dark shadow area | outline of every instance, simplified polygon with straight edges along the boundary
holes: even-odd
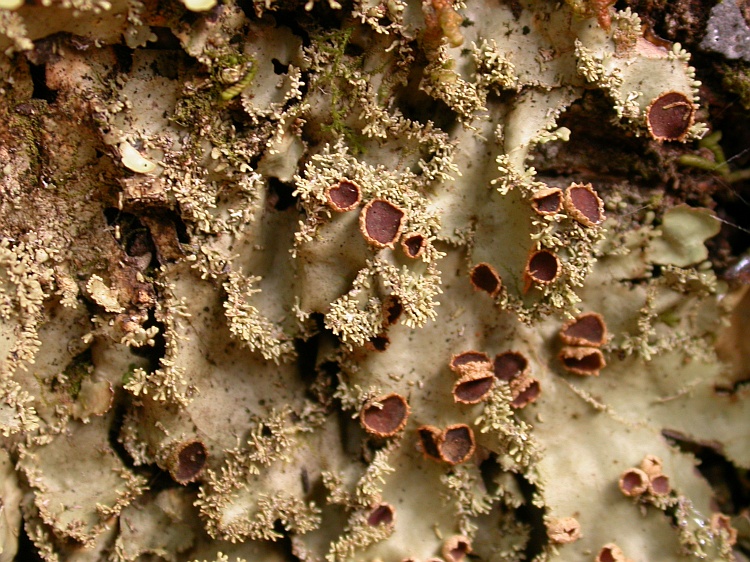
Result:
[[[700,473],[712,487],[717,507],[722,513],[729,515],[736,515],[742,511],[750,508],[750,471],[736,467],[715,447],[694,442],[677,432],[665,430],[662,433],[669,443],[686,453],[692,454],[700,461],[697,467]]]
[[[526,560],[533,560],[537,555],[541,554],[548,543],[548,539],[546,527],[544,523],[544,510],[532,504],[533,498],[537,490],[535,486],[529,482],[521,475],[515,473],[516,480],[523,494],[525,503],[516,510],[519,521],[528,525],[531,530],[528,544],[524,554]]]

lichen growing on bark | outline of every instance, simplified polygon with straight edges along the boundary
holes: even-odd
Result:
[[[690,56],[678,43],[667,49],[647,40],[639,16],[605,2],[319,2],[65,2],[0,7],[0,446],[0,562],[33,545],[44,560],[329,560],[661,560],[732,560],[733,520],[715,512],[710,485],[695,471],[696,457],[674,446],[675,439],[714,444],[737,468],[749,469],[747,387],[740,384],[748,285],[726,284],[713,271],[706,242],[720,230],[716,211],[694,205],[669,205],[623,181],[598,180],[579,168],[550,176],[531,164],[587,140],[563,123],[566,114],[585,109],[594,95],[607,107],[608,131],[657,150],[697,140],[705,133]]]

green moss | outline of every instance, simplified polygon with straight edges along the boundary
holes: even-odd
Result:
[[[132,363],[128,366],[128,370],[123,374],[122,379],[122,383],[124,387],[126,385],[134,379],[136,371],[139,369],[138,365]]]
[[[315,50],[327,63],[315,77],[315,85],[326,90],[330,96],[329,121],[320,125],[321,131],[326,134],[344,138],[354,154],[363,154],[366,136],[360,133],[351,125],[350,116],[356,112],[357,101],[349,95],[347,81],[353,78],[353,69],[361,70],[364,65],[364,55],[351,55],[346,52],[352,36],[353,27],[340,30],[327,31],[313,37],[312,41]]]
[[[94,367],[92,361],[91,349],[88,349],[78,355],[71,361],[63,372],[64,378],[64,382],[62,388],[74,401],[78,396],[80,392],[83,380],[91,374]]]
[[[744,109],[750,111],[750,64],[742,61],[738,61],[731,64],[727,63],[721,67],[724,74],[722,82],[723,87],[738,96],[740,102]]]

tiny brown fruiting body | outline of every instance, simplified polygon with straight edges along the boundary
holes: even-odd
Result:
[[[326,188],[325,193],[327,203],[330,208],[337,212],[345,212],[353,210],[360,204],[361,198],[361,188],[355,183],[346,179],[342,179],[337,183]]]
[[[622,493],[627,496],[632,497],[640,496],[648,490],[649,486],[649,477],[645,472],[637,468],[630,468],[622,473],[619,479],[618,485]]]
[[[502,288],[502,280],[494,267],[487,263],[481,262],[473,267],[470,272],[470,281],[475,290],[484,291],[494,298],[499,294]]]
[[[737,542],[738,536],[738,530],[732,526],[730,517],[722,513],[717,512],[712,514],[710,522],[710,529],[716,534],[725,534],[727,542],[730,546],[734,546]]]
[[[685,139],[694,121],[695,109],[694,103],[683,92],[669,91],[658,95],[649,105],[646,110],[646,119],[648,131],[656,141],[681,141]]]
[[[444,543],[442,549],[442,553],[443,559],[447,562],[461,562],[467,559],[467,557],[472,551],[471,542],[467,537],[460,535],[455,535],[448,538]]]
[[[180,484],[186,484],[194,481],[198,479],[202,473],[208,459],[208,451],[202,440],[196,439],[185,442],[179,443],[172,446],[171,451],[167,459],[167,468],[174,481]]]
[[[450,368],[459,375],[463,375],[469,370],[482,370],[491,366],[489,355],[479,351],[471,350],[452,355],[450,362]]]
[[[557,214],[561,210],[563,202],[563,194],[561,189],[557,188],[546,188],[536,191],[531,198],[531,203],[532,207],[537,214],[544,216]]]
[[[522,408],[536,401],[541,394],[541,385],[538,380],[528,376],[522,376],[513,380],[510,384],[512,395],[511,407],[518,409]]]
[[[648,489],[650,494],[654,496],[666,496],[670,494],[671,488],[669,477],[663,474],[659,474],[649,479]]]
[[[496,356],[493,363],[495,377],[505,381],[510,382],[519,377],[528,374],[529,368],[528,359],[522,353],[514,351],[507,351],[497,355]]]
[[[393,526],[395,521],[395,509],[389,504],[384,502],[374,506],[371,510],[367,517],[367,524],[372,527],[381,526]]]
[[[604,219],[604,203],[593,188],[591,184],[580,184],[574,183],[569,186],[564,195],[564,205],[566,210],[571,217],[581,224],[588,227],[593,227],[602,223]]]
[[[524,271],[524,276],[527,281],[527,286],[529,282],[541,285],[546,285],[552,283],[558,278],[560,271],[560,261],[556,254],[548,250],[539,250],[531,253]]]
[[[360,420],[362,425],[367,432],[379,437],[390,437],[396,434],[403,429],[406,424],[410,411],[409,406],[405,398],[395,392],[391,394],[381,397],[363,406],[360,415]]]
[[[420,449],[425,456],[437,461],[441,460],[440,453],[438,445],[441,433],[440,429],[434,426],[424,425],[417,428]]]
[[[378,248],[393,248],[401,233],[405,212],[397,206],[383,199],[373,199],[366,204],[360,216],[360,230],[369,244]]]
[[[646,455],[642,461],[640,465],[640,469],[644,472],[651,478],[655,477],[663,473],[663,462],[660,458],[653,455]]]
[[[427,244],[427,239],[421,233],[411,232],[404,235],[401,240],[401,248],[406,256],[413,259],[417,259],[423,255]]]
[[[617,545],[613,543],[610,543],[603,546],[600,550],[594,562],[630,562],[628,558],[624,554],[621,548]]]
[[[547,531],[551,542],[558,544],[565,544],[573,542],[581,538],[581,530],[580,523],[574,517],[555,518],[547,522]]]
[[[559,358],[566,370],[571,373],[583,376],[598,376],[601,370],[606,366],[606,362],[600,349],[593,347],[580,347],[566,346],[560,351]]]
[[[452,392],[455,402],[465,404],[476,404],[486,399],[493,387],[495,378],[492,372],[488,370],[483,371],[468,373],[461,377],[455,384]]]
[[[595,347],[601,346],[607,340],[607,332],[606,325],[603,318],[600,314],[591,312],[582,314],[567,322],[562,328],[560,332],[560,337],[565,345]]]
[[[476,446],[472,429],[467,424],[455,424],[447,427],[442,433],[438,442],[438,449],[442,460],[452,465],[463,463],[473,455]]]

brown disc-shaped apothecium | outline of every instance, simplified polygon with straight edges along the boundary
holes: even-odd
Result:
[[[368,242],[375,247],[382,248],[386,247],[393,248],[400,235],[405,214],[403,210],[388,201],[381,199],[374,199],[367,203],[360,216],[360,230]]]
[[[567,213],[574,219],[585,226],[592,227],[600,224],[604,219],[604,203],[593,188],[591,184],[578,184],[574,183],[569,186],[564,195],[564,203]]]
[[[450,362],[450,369],[460,375],[464,375],[469,370],[482,370],[490,367],[490,357],[485,353],[473,350],[472,350],[452,355]]]
[[[383,313],[384,327],[388,327],[396,323],[400,317],[403,311],[403,306],[398,296],[392,294],[387,296],[384,301],[382,311]]]
[[[620,547],[613,543],[609,543],[601,548],[594,562],[629,562]]]
[[[438,445],[440,440],[441,433],[440,429],[434,426],[424,425],[417,428],[420,449],[425,456],[436,460],[440,460],[440,453]]]
[[[395,510],[389,503],[380,503],[373,507],[367,517],[367,524],[372,527],[381,526],[393,526],[395,519]]]
[[[640,465],[640,469],[647,474],[649,478],[653,478],[663,473],[663,462],[660,458],[653,455],[646,455],[642,461]]]
[[[657,141],[683,141],[694,121],[695,107],[691,99],[681,92],[670,91],[661,94],[650,103],[646,111],[647,126],[650,134]]]
[[[468,425],[462,424],[456,424],[447,427],[442,433],[438,442],[438,449],[440,454],[440,458],[452,465],[458,464],[464,462],[470,458],[474,452],[475,448],[475,443],[473,431]]]
[[[496,355],[494,362],[494,373],[496,378],[509,382],[519,377],[528,373],[529,367],[528,359],[524,355],[519,352],[513,351],[507,351],[500,354]]]
[[[470,540],[466,537],[461,535],[455,535],[448,538],[443,544],[442,553],[443,559],[447,562],[463,562],[472,551]]]
[[[359,204],[361,200],[361,190],[358,185],[351,181],[343,179],[337,183],[326,188],[325,193],[328,205],[335,211],[340,212],[345,212],[355,209]]]
[[[390,437],[402,430],[406,423],[410,412],[409,406],[405,398],[395,392],[391,394],[381,397],[365,405],[362,409],[360,414],[360,418],[362,425],[366,431],[379,437]]]
[[[522,408],[536,401],[541,393],[541,386],[539,381],[529,376],[526,376],[514,379],[511,383],[512,400],[510,405],[514,408]]]
[[[502,288],[502,282],[498,273],[490,264],[482,262],[474,266],[470,272],[470,281],[475,290],[479,290],[487,292],[492,297],[498,296]]]
[[[536,191],[532,196],[531,201],[532,207],[536,213],[543,216],[556,214],[561,210],[563,201],[563,194],[561,189],[557,188],[547,188]]]
[[[562,348],[559,357],[564,367],[567,371],[578,375],[587,376],[598,376],[601,370],[606,366],[606,362],[602,353],[598,348],[592,347],[577,347],[567,346]]]
[[[650,478],[648,486],[649,493],[654,496],[664,496],[668,495],[671,491],[671,486],[670,482],[669,477],[663,474],[661,474]]]
[[[492,371],[488,370],[478,371],[468,373],[460,378],[455,384],[452,391],[455,402],[465,404],[476,404],[488,397],[495,380]]]
[[[173,446],[167,460],[167,468],[173,479],[180,484],[186,484],[195,481],[202,473],[208,458],[208,452],[202,441],[198,440],[190,440]]]
[[[422,256],[427,245],[427,240],[424,235],[414,232],[405,233],[401,240],[401,246],[404,253],[407,257],[414,259]]]
[[[567,322],[562,328],[560,332],[560,336],[564,344],[568,345],[579,346],[599,347],[606,341],[607,335],[606,325],[602,316],[597,313],[586,313],[578,316],[574,319]]]
[[[547,522],[547,531],[551,542],[558,544],[564,544],[573,542],[581,538],[581,529],[580,524],[574,517],[566,517],[562,518],[552,519]]]
[[[639,496],[645,492],[649,486],[649,477],[645,472],[637,468],[630,468],[621,474],[618,484],[621,491],[624,495],[632,497]]]
[[[548,284],[557,279],[560,269],[560,265],[559,258],[552,252],[548,250],[541,250],[531,253],[524,272],[526,278],[538,284]]]

